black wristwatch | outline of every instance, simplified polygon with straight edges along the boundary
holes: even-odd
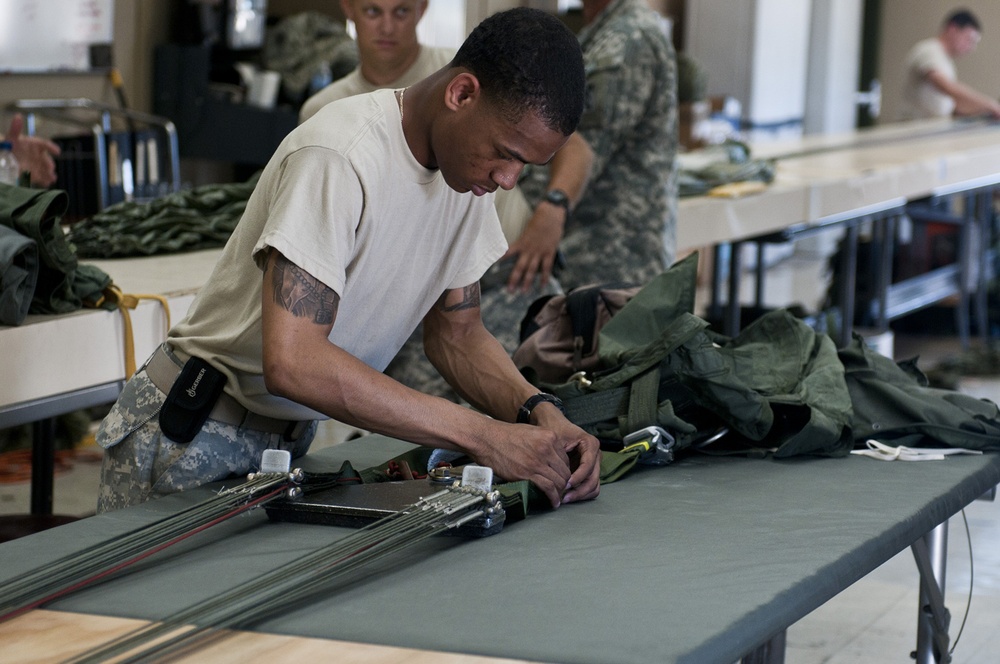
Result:
[[[538,393],[528,398],[523,405],[519,407],[516,419],[517,423],[525,424],[529,423],[531,414],[536,406],[544,402],[550,403],[556,406],[561,412],[565,413],[565,408],[562,401],[557,397],[551,394],[545,393]]]
[[[567,218],[570,215],[570,201],[568,196],[562,189],[552,189],[547,192],[544,199],[547,202],[562,208],[565,210]]]

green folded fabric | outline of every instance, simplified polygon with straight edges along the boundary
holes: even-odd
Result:
[[[60,222],[68,207],[68,197],[65,191],[52,189],[47,190],[19,187],[0,184],[0,224],[9,228],[35,241],[39,255],[39,272],[29,312],[41,314],[60,314],[75,311],[83,307],[84,299],[81,294],[90,295],[98,284],[110,284],[110,277],[94,266],[79,266],[76,253],[67,239]]]
[[[0,325],[20,325],[28,313],[36,285],[39,271],[37,243],[6,226],[0,226]]]
[[[132,257],[182,252],[223,246],[231,235],[242,215],[259,177],[259,172],[245,182],[207,185],[187,191],[179,192],[146,202],[127,202],[119,203],[73,225],[69,232],[69,238],[75,247],[78,256],[86,258],[109,258]]]

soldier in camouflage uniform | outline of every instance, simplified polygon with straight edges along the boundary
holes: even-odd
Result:
[[[560,275],[562,286],[568,289],[588,283],[614,281],[645,283],[674,260],[677,193],[675,159],[678,147],[676,90],[677,82],[676,56],[658,15],[644,0],[584,0],[584,15],[588,23],[578,36],[584,53],[589,99],[578,131],[596,153],[587,190],[569,218],[561,246],[568,266]],[[548,169],[533,168],[522,178],[521,187],[530,201],[540,201],[550,183]]]

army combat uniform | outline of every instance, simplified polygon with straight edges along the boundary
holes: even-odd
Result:
[[[642,0],[615,0],[579,34],[586,69],[588,100],[578,130],[596,154],[586,192],[568,220],[561,247],[568,265],[559,278],[565,289],[593,282],[621,281],[644,283],[663,270],[674,260],[676,217],[676,174],[674,162],[678,147],[677,122],[677,59],[660,17]],[[544,194],[548,179],[547,169],[533,168],[521,182],[528,201],[536,205]]]

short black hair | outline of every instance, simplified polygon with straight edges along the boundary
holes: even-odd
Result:
[[[976,31],[981,32],[981,26],[977,17],[970,11],[966,9],[959,9],[950,13],[945,20],[945,26],[952,25],[960,29],[964,29],[970,27],[974,28]]]
[[[575,131],[582,113],[585,95],[585,79],[582,53],[578,40],[569,28],[556,17],[541,10],[520,7],[493,14],[478,25],[459,49],[450,66],[466,68],[477,77],[484,95],[507,118],[516,122],[529,110],[537,112],[549,128],[568,136]]]

